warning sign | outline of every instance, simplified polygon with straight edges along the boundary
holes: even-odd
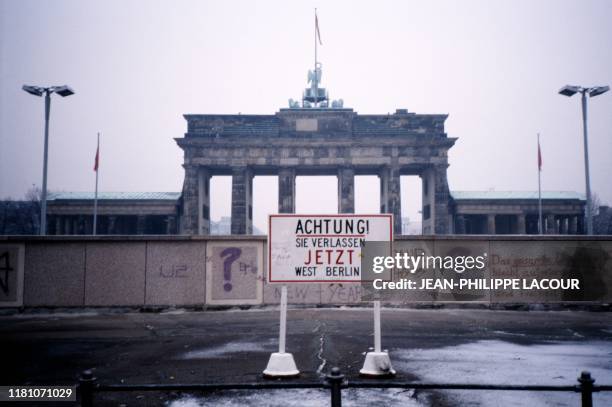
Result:
[[[391,241],[393,221],[392,214],[360,215],[312,215],[283,214],[269,216],[269,269],[268,282],[273,283],[356,282],[361,281],[361,249],[366,241]]]

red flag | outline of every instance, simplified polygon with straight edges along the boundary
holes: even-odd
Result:
[[[320,45],[322,45],[322,43],[319,28],[318,22],[318,18],[315,10],[315,22],[316,34]]]
[[[94,171],[96,172],[98,171],[99,163],[99,147],[98,145],[95,157]]]
[[[538,142],[538,168],[540,172],[542,169],[542,158],[540,146],[539,139]]]

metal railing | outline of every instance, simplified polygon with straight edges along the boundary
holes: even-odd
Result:
[[[297,382],[276,382],[199,384],[99,384],[91,371],[87,370],[82,373],[79,380],[79,392],[82,407],[94,407],[94,394],[104,392],[125,392],[142,391],[173,392],[193,392],[206,393],[229,390],[315,389],[330,389],[330,407],[342,407],[342,389],[353,388],[369,388],[386,389],[390,388],[422,390],[477,390],[569,392],[581,393],[581,407],[593,407],[593,392],[612,391],[612,385],[594,385],[595,381],[589,372],[583,371],[579,377],[577,385],[509,385],[475,384],[433,383],[422,383],[387,381],[347,381],[338,367],[334,367],[322,382],[301,383]]]

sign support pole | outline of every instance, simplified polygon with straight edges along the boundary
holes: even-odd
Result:
[[[287,288],[284,284],[281,289],[280,312],[280,318],[279,341],[279,353],[284,354],[286,347],[286,325],[287,303]]]
[[[374,352],[367,352],[363,367],[360,371],[360,375],[367,376],[380,377],[389,376],[393,376],[397,373],[393,368],[388,354],[386,351],[382,351],[381,340],[381,306],[380,301],[374,301]]]
[[[381,346],[381,324],[380,305],[380,301],[374,301],[374,352],[380,353],[382,351]]]
[[[296,377],[300,373],[296,365],[292,353],[286,353],[286,328],[287,306],[287,286],[283,285],[281,289],[280,310],[279,346],[278,352],[272,353],[267,366],[263,373],[264,377],[271,378],[279,378]]]

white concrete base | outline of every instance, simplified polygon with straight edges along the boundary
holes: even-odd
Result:
[[[269,361],[266,368],[263,372],[263,376],[271,378],[278,377],[291,377],[298,376],[300,372],[297,368],[293,357],[291,353],[282,353],[276,352],[271,354]]]
[[[396,372],[392,367],[391,362],[389,356],[387,352],[368,352],[365,359],[363,368],[360,370],[360,374],[366,376],[374,376],[378,377],[385,376],[392,376],[396,374]]]

